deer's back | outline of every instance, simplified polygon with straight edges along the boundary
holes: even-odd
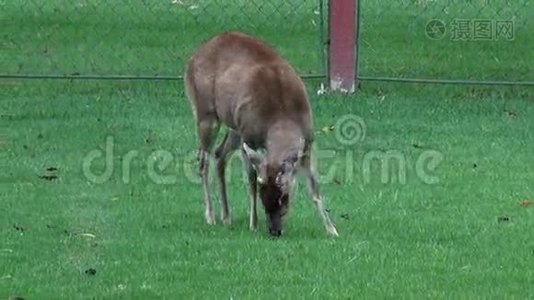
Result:
[[[207,116],[215,116],[230,127],[238,131],[247,139],[263,139],[270,124],[277,122],[294,122],[306,135],[311,129],[311,113],[305,87],[293,68],[270,47],[261,41],[249,36],[239,33],[224,33],[215,37],[200,47],[189,62],[185,76],[186,84],[193,95],[193,103],[196,108],[198,117]]]

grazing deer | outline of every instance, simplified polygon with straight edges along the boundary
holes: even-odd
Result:
[[[216,223],[213,213],[212,203],[208,185],[209,158],[214,154],[216,165],[216,172],[220,196],[222,220],[223,224],[230,224],[231,220],[226,189],[225,170],[227,159],[235,150],[240,149],[248,176],[250,197],[249,212],[249,226],[251,230],[257,230],[257,218],[256,205],[258,192],[264,207],[268,230],[271,235],[279,237],[282,233],[283,216],[287,213],[295,182],[294,177],[297,171],[302,171],[307,179],[308,190],[329,234],[337,236],[337,231],[326,210],[319,192],[319,187],[310,157],[313,135],[311,110],[304,84],[289,63],[278,55],[275,50],[262,41],[242,33],[231,32],[220,34],[200,46],[188,62],[185,73],[185,87],[196,121],[196,127],[199,140],[199,173],[202,184],[206,223],[212,224]],[[221,124],[227,125],[228,131],[220,145],[212,153],[212,148]],[[258,150],[266,150],[265,156]]]

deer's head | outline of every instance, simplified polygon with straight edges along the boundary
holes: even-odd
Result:
[[[295,182],[295,175],[299,158],[299,152],[288,152],[288,154],[279,156],[272,159],[268,159],[263,155],[253,150],[244,142],[243,147],[249,160],[257,174],[257,178],[259,194],[261,200],[265,211],[268,230],[271,235],[279,237],[282,233],[283,217],[287,214]]]

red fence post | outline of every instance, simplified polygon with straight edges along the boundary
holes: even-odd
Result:
[[[350,92],[354,92],[357,78],[356,61],[356,35],[357,29],[356,27],[358,23],[356,9],[358,6],[358,0],[329,0],[329,36],[328,59],[328,77],[330,84],[330,89],[334,91]]]

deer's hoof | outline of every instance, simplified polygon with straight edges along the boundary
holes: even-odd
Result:
[[[332,227],[327,230],[327,231],[329,235],[335,237],[339,237],[339,235],[335,227]]]
[[[231,225],[232,222],[230,217],[228,215],[227,217],[223,217],[222,219],[222,223],[227,226]]]
[[[213,215],[214,214],[206,213],[205,216],[206,223],[209,225],[215,225],[216,223],[216,221]]]
[[[280,229],[270,229],[269,232],[271,236],[276,237],[280,237],[282,234],[282,230]]]

